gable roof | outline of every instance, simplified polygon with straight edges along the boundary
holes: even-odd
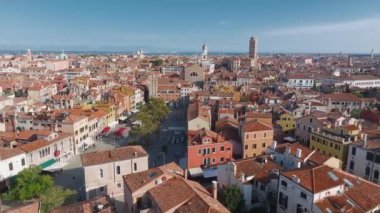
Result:
[[[143,157],[148,156],[147,152],[140,146],[125,146],[127,147],[123,147],[109,150],[91,152],[89,153],[85,153],[81,155],[81,159],[82,165],[83,167],[103,164],[111,162],[126,160],[134,158]]]

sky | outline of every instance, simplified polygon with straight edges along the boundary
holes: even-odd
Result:
[[[33,50],[66,50],[89,51],[135,51],[142,47],[145,52],[163,52],[200,51],[203,42],[207,43],[210,52],[247,52],[249,37],[255,35],[258,39],[258,50],[262,53],[276,53],[280,52],[289,53],[297,52],[320,53],[369,53],[372,49],[380,53],[380,0],[185,0],[49,0],[0,0],[0,50],[21,50],[29,48]]]

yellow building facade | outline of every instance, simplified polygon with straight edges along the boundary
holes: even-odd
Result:
[[[295,125],[296,125],[295,119],[293,115],[289,113],[285,113],[281,115],[280,118],[279,122],[278,122],[281,127],[283,132],[286,132],[291,131],[295,129]]]
[[[355,139],[350,135],[342,134],[338,134],[339,129],[332,129],[326,128],[321,130],[319,129],[315,129],[310,132],[310,145],[309,145],[312,150],[316,150],[322,153],[342,160],[344,166],[346,165],[349,146]]]

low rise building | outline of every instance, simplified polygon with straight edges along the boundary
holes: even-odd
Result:
[[[122,176],[147,170],[148,168],[148,155],[144,149],[140,146],[128,146],[111,150],[99,151],[87,153],[81,155],[81,160],[83,168],[83,174],[85,186],[86,198],[88,200],[101,195],[107,195],[118,198],[123,195],[123,181]]]
[[[314,85],[314,78],[308,75],[299,74],[296,74],[288,76],[288,81],[287,85],[290,87],[299,88],[312,88]]]
[[[259,156],[261,157],[248,158],[227,163],[218,166],[217,179],[221,187],[224,188],[235,185],[238,186],[244,197],[245,205],[246,209],[256,208],[261,207],[265,209],[271,209],[275,211],[278,180],[279,173],[281,166],[268,156]]]
[[[123,176],[125,187],[124,186],[125,203],[127,212],[135,213],[140,212],[160,212],[164,213],[179,212],[207,212],[230,213],[217,199],[217,183],[213,183],[213,193],[211,194],[197,182],[187,180],[186,173],[179,166],[173,163],[158,167],[141,172]]]
[[[354,142],[349,145],[347,165],[346,171],[353,174],[365,179],[374,183],[380,184],[380,133],[379,129],[374,131],[368,132],[368,135],[364,134],[362,135],[363,139],[362,141]]]
[[[325,213],[336,212],[377,212],[380,208],[380,186],[359,178],[341,170],[331,168],[325,165],[320,166],[291,170],[280,173],[278,192],[277,212],[282,213],[287,212],[291,213],[296,212],[321,212]],[[363,195],[367,195],[363,200]]]
[[[285,143],[279,144],[275,141],[266,149],[266,154],[273,156],[273,159],[279,164],[286,170],[299,168],[304,167],[320,165],[327,165],[333,168],[340,169],[342,168],[342,161],[336,158],[325,155],[315,150],[309,148],[298,143]]]

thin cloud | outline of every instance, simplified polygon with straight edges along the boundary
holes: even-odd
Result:
[[[372,19],[367,19],[351,21],[348,22],[330,23],[314,25],[304,26],[299,26],[275,29],[263,32],[262,34],[266,36],[291,36],[311,34],[339,33],[352,32],[377,34],[379,31],[380,22],[380,18],[370,18]]]
[[[220,20],[218,24],[220,25],[224,25],[232,23],[230,21],[222,20],[221,21]]]

